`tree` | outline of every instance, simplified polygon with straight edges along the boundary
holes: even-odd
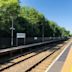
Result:
[[[5,37],[7,35],[8,36],[9,35],[10,37],[10,31],[11,23],[11,19],[12,17],[15,22],[15,20],[18,15],[20,6],[19,5],[19,0],[0,0],[0,25],[1,29],[0,27],[0,32],[2,35],[4,31],[5,35],[6,33]],[[4,35],[1,36],[3,37]]]
[[[41,32],[39,32],[43,30],[39,27],[43,27],[40,25],[44,24],[44,16],[37,11],[33,8],[26,7],[22,7],[21,10],[21,11],[20,13],[21,17],[25,18],[28,22],[28,24],[26,24],[27,28],[27,32],[31,34],[27,34],[30,36],[34,36],[32,37],[37,36],[41,36]]]
[[[29,37],[34,37],[35,36],[42,37],[43,34],[45,37],[54,37],[65,36],[69,36],[69,31],[68,31],[65,29],[57,25],[56,23],[45,18],[45,16],[33,8],[25,7],[20,7],[19,2],[19,0],[0,0],[0,36],[2,36],[2,38],[5,34],[5,38],[7,34],[7,37],[10,37],[10,32],[11,34],[10,29],[12,22],[13,19],[14,23],[14,28],[15,26],[14,36],[15,36],[17,32],[21,32],[26,33],[26,36]]]

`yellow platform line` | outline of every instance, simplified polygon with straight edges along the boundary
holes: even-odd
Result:
[[[72,45],[71,48],[66,59],[61,71],[62,72],[72,72]]]

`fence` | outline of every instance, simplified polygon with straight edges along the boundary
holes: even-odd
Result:
[[[11,38],[0,38],[0,49],[11,47]],[[34,37],[28,37],[25,39],[25,43],[26,45],[29,44],[35,43],[42,42],[42,37],[38,37],[35,41]],[[61,37],[44,37],[44,41],[49,41],[53,39],[57,39]],[[18,39],[18,46],[23,45],[24,45],[24,39]],[[16,38],[12,39],[14,40],[13,43],[14,43],[13,46],[17,46],[16,43]]]

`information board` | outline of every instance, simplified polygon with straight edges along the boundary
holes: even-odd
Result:
[[[26,36],[26,34],[24,33],[17,33],[17,38],[25,38]]]

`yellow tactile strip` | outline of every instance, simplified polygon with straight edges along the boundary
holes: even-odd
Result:
[[[72,72],[72,45],[71,48],[67,57],[62,69],[61,72]]]

